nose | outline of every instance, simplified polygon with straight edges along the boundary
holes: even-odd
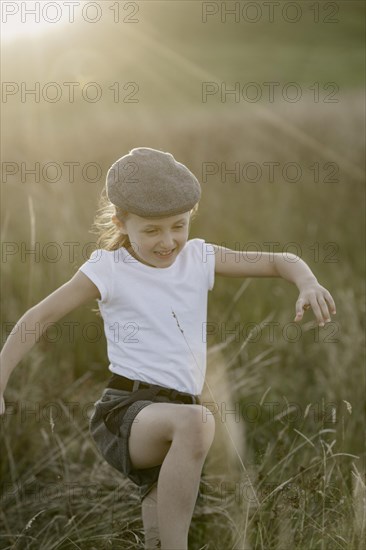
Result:
[[[167,233],[163,235],[160,243],[161,248],[166,251],[170,250],[175,247],[175,245],[173,237],[170,233]]]

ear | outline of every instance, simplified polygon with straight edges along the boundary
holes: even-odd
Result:
[[[121,233],[126,234],[127,234],[126,228],[124,223],[119,220],[116,215],[113,215],[112,218],[112,222],[117,226]]]

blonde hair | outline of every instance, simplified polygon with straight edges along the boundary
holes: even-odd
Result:
[[[122,234],[111,218],[115,215],[121,222],[124,222],[129,213],[114,205],[108,198],[105,187],[104,187],[101,194],[98,205],[97,212],[94,219],[91,232],[97,235],[96,248],[110,251],[114,251],[121,247],[127,247],[131,246],[128,235]],[[198,210],[198,202],[190,212],[189,224],[196,215]]]

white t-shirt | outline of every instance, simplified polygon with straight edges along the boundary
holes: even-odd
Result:
[[[99,290],[102,299],[97,301],[104,323],[110,371],[123,376],[199,395],[202,391],[206,369],[206,332],[208,291],[214,287],[215,259],[213,247],[202,239],[197,238],[188,240],[173,264],[166,268],[155,268],[138,261],[123,247],[113,251],[97,249],[79,269],[92,280]]]

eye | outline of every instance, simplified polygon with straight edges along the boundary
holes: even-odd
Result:
[[[146,230],[145,233],[150,234],[154,233],[155,232],[157,231],[152,229],[150,230]]]
[[[179,229],[184,227],[184,225],[178,225],[180,226],[175,226],[176,229]]]

